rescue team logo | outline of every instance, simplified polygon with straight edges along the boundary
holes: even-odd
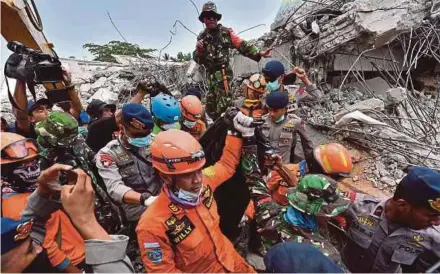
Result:
[[[186,215],[179,220],[174,216],[168,219],[165,223],[168,229],[166,232],[171,242],[175,244],[178,244],[188,237],[193,231],[195,227],[194,225]]]
[[[440,198],[438,198],[434,201],[435,200],[430,200],[428,201],[431,207],[435,210],[439,212],[440,212]]]
[[[113,162],[113,157],[111,155],[107,154],[100,154],[99,159],[103,167],[107,168],[111,166],[112,165],[114,161]]]
[[[19,241],[25,239],[30,235],[34,221],[32,220],[31,220],[17,226],[16,230],[16,234],[14,237],[14,241]]]
[[[203,175],[204,175],[209,178],[210,178],[214,177],[216,173],[214,168],[215,167],[211,166],[209,167],[208,167],[202,170]]]
[[[144,248],[146,249],[146,253],[149,260],[155,264],[158,264],[162,262],[163,255],[159,243],[155,242],[151,243],[144,243]]]
[[[213,201],[213,194],[211,189],[210,186],[206,186],[206,187],[202,195],[203,203],[209,210],[211,206]]]
[[[145,128],[145,124],[141,122],[135,118],[132,118],[131,122],[130,120],[130,125],[135,128],[139,130],[141,130]]]
[[[179,207],[173,203],[170,203],[169,205],[169,209],[174,213],[176,213],[180,211]]]

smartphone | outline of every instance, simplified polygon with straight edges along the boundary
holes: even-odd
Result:
[[[71,185],[76,184],[78,176],[77,173],[71,170],[67,170],[69,171],[62,171],[60,176],[59,181],[61,185]]]

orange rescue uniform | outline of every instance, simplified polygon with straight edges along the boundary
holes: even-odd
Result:
[[[60,270],[64,270],[69,264],[76,265],[85,260],[85,250],[84,241],[82,237],[72,224],[68,216],[61,210],[57,210],[56,212],[52,213],[45,225],[46,231],[46,235],[43,242],[43,246],[47,251],[48,257],[52,265]],[[2,216],[16,220],[21,220],[21,211],[25,208],[27,201],[27,197],[31,195],[31,193],[23,193],[12,192],[8,193],[2,193]]]
[[[213,194],[216,188],[233,175],[240,160],[242,141],[238,137],[227,136],[221,159],[214,165],[203,169],[203,185],[200,204],[192,208],[183,208],[172,202],[168,195],[163,189],[156,200],[142,215],[136,230],[139,245],[143,262],[147,272],[198,272],[202,273],[211,272],[256,272],[253,268],[237,253],[232,244],[222,233],[219,226],[219,216],[217,212],[217,206]]]
[[[186,127],[182,122],[181,125],[181,130],[182,130],[189,133],[197,140],[201,139],[200,138],[206,130],[206,126],[204,122],[202,120],[198,120],[197,119],[196,124],[193,128],[190,128]]]
[[[290,185],[281,177],[277,171],[273,170],[270,174],[270,176],[267,181],[267,185],[268,189],[271,194],[272,198],[276,203],[280,205],[285,206],[289,205],[286,195],[288,188],[295,187]],[[299,164],[288,164],[284,166],[291,171],[296,177],[298,182],[300,177]]]

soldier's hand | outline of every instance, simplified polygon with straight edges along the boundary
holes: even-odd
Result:
[[[298,67],[295,67],[293,72],[297,75],[298,78],[302,80],[307,78],[307,75],[304,69],[300,67],[296,66]]]
[[[260,56],[265,58],[269,58],[271,57],[271,53],[273,49],[271,48],[267,49],[269,50],[264,51],[260,51]]]
[[[196,44],[196,48],[198,52],[203,52],[204,48],[204,40],[202,39],[200,40],[198,40]]]
[[[147,79],[142,80],[138,82],[136,90],[140,90],[145,93],[150,93],[152,91],[154,83],[156,82],[155,79],[151,78],[147,78]]]
[[[282,166],[283,165],[282,158],[281,156],[277,154],[273,154],[273,155],[265,157],[264,162],[265,166],[270,168],[274,170],[279,170]]]
[[[234,118],[233,121],[234,126],[235,130],[236,130],[241,133],[243,137],[250,137],[254,135],[255,128],[254,127],[250,127],[253,121],[254,121],[252,118],[245,115],[240,111]]]
[[[92,180],[90,176],[86,173],[80,169],[75,169],[74,171],[77,175],[77,179],[76,184],[72,185],[66,185],[62,187],[61,192],[61,201],[64,209],[71,219],[75,225],[83,225],[96,220],[94,213],[94,191],[92,185]]]
[[[68,171],[73,169],[73,166],[59,164],[55,164],[43,171],[42,171],[38,179],[38,190],[40,195],[44,197],[49,197],[54,194],[61,190],[61,186],[59,183],[59,178],[62,171]]]

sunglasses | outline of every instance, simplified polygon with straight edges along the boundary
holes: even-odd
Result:
[[[37,156],[38,154],[38,147],[36,143],[33,139],[25,139],[14,142],[5,147],[1,152],[1,158],[4,159],[15,160],[19,160],[25,158],[29,156]]]
[[[249,79],[249,81],[248,85],[258,90],[264,89],[267,83],[264,77],[259,74],[254,74],[256,75],[252,75]]]

